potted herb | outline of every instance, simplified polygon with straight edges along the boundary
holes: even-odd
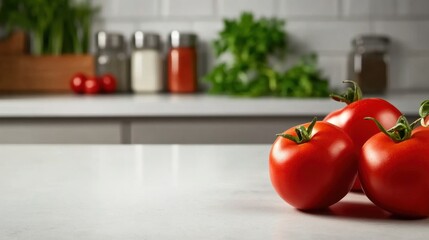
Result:
[[[2,0],[0,7],[0,24],[9,31],[19,29],[26,32],[30,37],[30,55],[12,55],[0,57],[0,72],[9,72],[9,74],[2,74],[0,81],[0,91],[23,92],[38,92],[69,91],[68,82],[71,75],[78,71],[88,74],[94,74],[94,58],[88,54],[89,49],[91,21],[97,9],[92,6],[90,1],[60,0]]]
[[[277,61],[281,60],[287,52],[287,34],[284,28],[284,21],[274,18],[269,19],[265,18],[255,19],[251,13],[244,13],[237,19],[224,19],[224,29],[219,33],[219,37],[214,41],[213,46],[217,57],[224,55],[229,55],[231,60],[218,63],[204,79],[210,83],[210,93],[217,94],[224,94],[240,96],[271,96],[294,97],[316,97],[327,96],[329,92],[328,82],[322,75],[317,66],[317,58],[315,54],[303,56],[300,61],[285,72],[280,72],[274,69],[270,63],[273,59]]]

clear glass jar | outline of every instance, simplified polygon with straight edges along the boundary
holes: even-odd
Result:
[[[123,35],[116,33],[109,33],[101,31],[96,34],[96,46],[97,50],[96,55],[96,72],[98,76],[105,74],[111,74],[116,77],[117,83],[117,92],[130,92],[129,71],[129,61],[128,56],[126,52],[125,40]]]
[[[197,36],[192,33],[182,33],[178,31],[171,31],[169,38],[169,42],[170,48],[167,56],[168,74],[168,90],[173,93],[189,93],[196,92],[198,88],[197,79],[197,56],[196,52],[197,40]]]
[[[352,42],[353,49],[348,58],[348,79],[357,82],[364,93],[377,94],[383,93],[387,90],[388,82],[388,49],[390,41],[388,37],[377,35],[364,35],[355,38]]]
[[[133,34],[132,41],[131,66],[131,85],[133,92],[159,92],[163,90],[162,65],[162,59],[160,50],[161,44],[160,35],[153,33],[147,33],[140,31],[138,31]]]

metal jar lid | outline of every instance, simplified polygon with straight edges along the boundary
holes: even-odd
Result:
[[[161,47],[161,42],[160,37],[158,34],[154,33],[138,31],[137,31],[133,34],[132,39],[132,45],[134,49],[160,49]]]
[[[176,30],[175,30],[171,32],[169,36],[169,43],[170,47],[174,48],[179,47],[195,47],[197,44],[197,35],[193,33],[184,32],[180,32]]]
[[[361,52],[386,52],[388,49],[390,42],[390,40],[388,36],[380,35],[362,35],[358,36],[352,40],[352,44],[357,51]]]
[[[110,50],[114,49],[115,50],[120,50],[124,49],[125,45],[124,35],[117,33],[109,33],[104,31],[100,31],[96,33],[96,45],[97,49],[102,50]]]

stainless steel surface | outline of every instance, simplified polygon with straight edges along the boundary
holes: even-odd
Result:
[[[118,33],[109,33],[104,31],[100,31],[96,33],[96,45],[97,49],[111,49],[122,50],[122,52],[125,48],[125,43],[124,36]]]
[[[356,51],[360,53],[367,52],[387,52],[390,45],[390,41],[391,42],[389,37],[384,35],[368,34],[366,35],[361,35],[357,37],[352,40],[352,44]]]
[[[179,47],[195,47],[197,44],[197,35],[193,33],[184,32],[180,32],[180,31],[175,30],[171,32],[169,36],[169,43],[170,47],[174,48]]]
[[[161,40],[159,34],[147,32],[139,31],[137,31],[133,34],[132,39],[132,47],[135,49],[154,49],[159,50],[161,47]]]

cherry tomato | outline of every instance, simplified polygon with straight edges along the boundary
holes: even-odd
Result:
[[[86,81],[86,77],[85,75],[81,73],[74,74],[70,81],[70,86],[73,91],[73,92],[78,93],[83,93],[84,91],[84,82]]]
[[[325,208],[337,202],[349,192],[356,177],[357,173],[357,156],[353,142],[349,136],[342,130],[338,127],[326,122],[318,121],[309,135],[310,139],[306,142],[297,143],[291,140],[281,136],[277,137],[272,146],[269,157],[269,165],[271,181],[274,188],[280,196],[285,201],[296,208],[303,210],[308,210]],[[298,136],[294,127],[282,133],[294,137]],[[303,126],[310,128],[308,123]]]
[[[117,83],[116,79],[113,75],[109,74],[106,74],[100,77],[100,83],[102,92],[107,93],[112,93],[116,91]]]
[[[429,141],[429,132],[427,129],[413,130],[409,139],[398,142],[393,141],[389,136],[383,133],[376,134],[367,141],[362,148],[362,152],[359,164],[359,175],[364,191],[368,198],[378,206],[394,214],[406,217],[429,217],[429,149],[428,145]]]
[[[84,93],[89,94],[96,94],[100,92],[100,85],[98,79],[95,77],[89,77],[84,83]]]
[[[386,126],[387,128],[392,127],[396,124],[397,119],[403,114],[394,106],[385,100],[378,98],[373,98],[361,99],[361,93],[358,86],[354,85],[355,89],[349,89],[349,91],[353,91],[355,95],[351,97],[347,95],[349,101],[341,100],[348,103],[348,105],[327,115],[324,120],[337,126],[344,130],[351,138],[355,144],[357,153],[359,153],[362,146],[368,139],[380,131],[374,123],[363,119],[366,117],[372,117],[378,119],[382,125]],[[357,191],[361,191],[361,187],[358,179],[357,178],[352,190]]]

